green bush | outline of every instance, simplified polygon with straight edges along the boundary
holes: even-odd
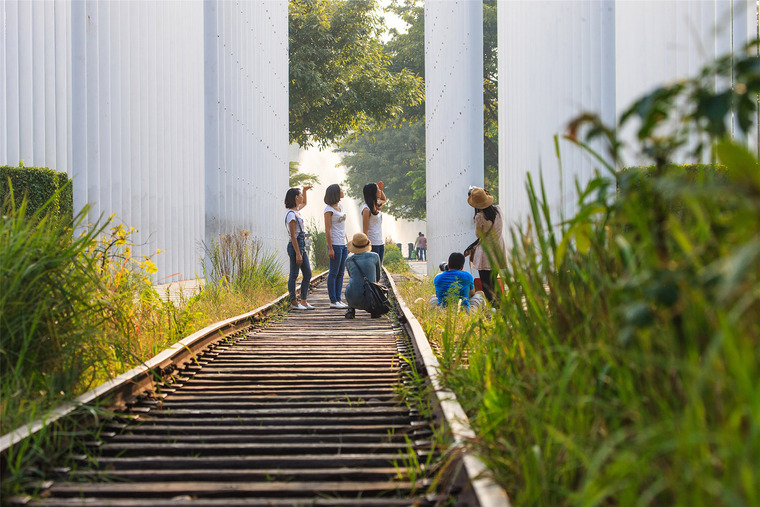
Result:
[[[326,235],[325,232],[319,230],[319,223],[315,220],[311,220],[307,227],[308,237],[311,243],[310,252],[309,252],[312,264],[312,271],[314,272],[327,270],[329,267],[329,257],[327,249]]]
[[[401,251],[395,243],[385,243],[385,252],[383,260],[383,265],[390,271],[394,273],[405,273],[411,271]]]
[[[20,205],[21,200],[26,196],[27,202],[26,216],[32,216],[39,209],[43,207],[50,199],[52,202],[45,207],[48,213],[73,219],[73,197],[71,180],[66,173],[61,173],[48,168],[30,167],[25,167],[22,162],[18,167],[0,166],[0,202],[4,202],[9,199],[11,187],[15,196],[16,206]]]

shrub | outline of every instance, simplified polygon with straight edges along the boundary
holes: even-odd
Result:
[[[326,236],[325,232],[319,230],[319,223],[315,220],[311,220],[307,226],[308,237],[311,243],[310,250],[310,257],[312,261],[312,271],[322,271],[329,268],[329,257],[327,249]]]
[[[9,200],[11,188],[12,188],[18,206],[25,196],[27,200],[26,216],[33,216],[38,209],[45,207],[47,213],[69,218],[73,218],[73,205],[72,182],[66,173],[60,173],[48,168],[25,167],[22,160],[18,167],[0,166],[0,203]]]
[[[395,243],[385,243],[385,252],[383,261],[383,265],[390,271],[394,273],[405,273],[411,271],[401,251]]]
[[[73,236],[70,220],[55,217],[49,210],[55,203],[51,198],[28,217],[25,198],[16,206],[12,192],[0,220],[0,307],[0,379],[5,395],[1,409],[3,424],[8,422],[6,410],[28,394],[47,396],[69,395],[83,383],[83,376],[89,372],[91,381],[95,375],[95,368],[119,341],[117,333],[109,337],[113,341],[106,345],[92,347],[91,343],[98,340],[107,321],[118,318],[118,308],[101,296],[103,288],[98,272],[97,261],[89,252],[103,226],[86,230],[81,235]],[[74,226],[82,228],[88,209],[84,209],[74,217]]]

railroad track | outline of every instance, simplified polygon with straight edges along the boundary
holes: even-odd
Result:
[[[152,367],[173,379],[132,398],[119,391],[114,398],[130,400],[86,445],[86,452],[54,471],[51,478],[37,484],[36,496],[14,498],[12,502],[46,506],[93,505],[135,506],[172,505],[438,505],[447,504],[476,505],[472,491],[456,499],[463,489],[461,473],[452,471],[448,480],[431,482],[441,443],[435,440],[436,415],[410,403],[400,394],[418,388],[409,370],[419,359],[401,323],[390,318],[371,319],[366,312],[357,311],[357,319],[347,320],[341,310],[329,309],[325,285],[318,284],[310,298],[317,310],[289,314],[276,323],[263,323],[255,314],[220,331],[215,342],[195,352],[188,346],[190,361],[158,361]],[[132,380],[132,387],[146,384]]]

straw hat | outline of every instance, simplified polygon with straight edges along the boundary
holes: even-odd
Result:
[[[473,187],[469,193],[467,202],[471,206],[477,209],[485,209],[492,205],[494,199],[489,192],[482,188],[478,187]]]
[[[367,252],[371,250],[371,244],[366,234],[360,232],[355,234],[354,235],[351,242],[348,243],[348,250],[352,253],[362,253]]]

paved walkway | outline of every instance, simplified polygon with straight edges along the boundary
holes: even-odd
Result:
[[[177,281],[165,284],[154,285],[154,288],[163,300],[170,300],[176,304],[184,301],[196,294],[204,282],[203,278],[191,280]]]
[[[422,261],[410,260],[412,261],[407,261],[413,273],[424,276],[428,275],[427,274],[427,261]]]

